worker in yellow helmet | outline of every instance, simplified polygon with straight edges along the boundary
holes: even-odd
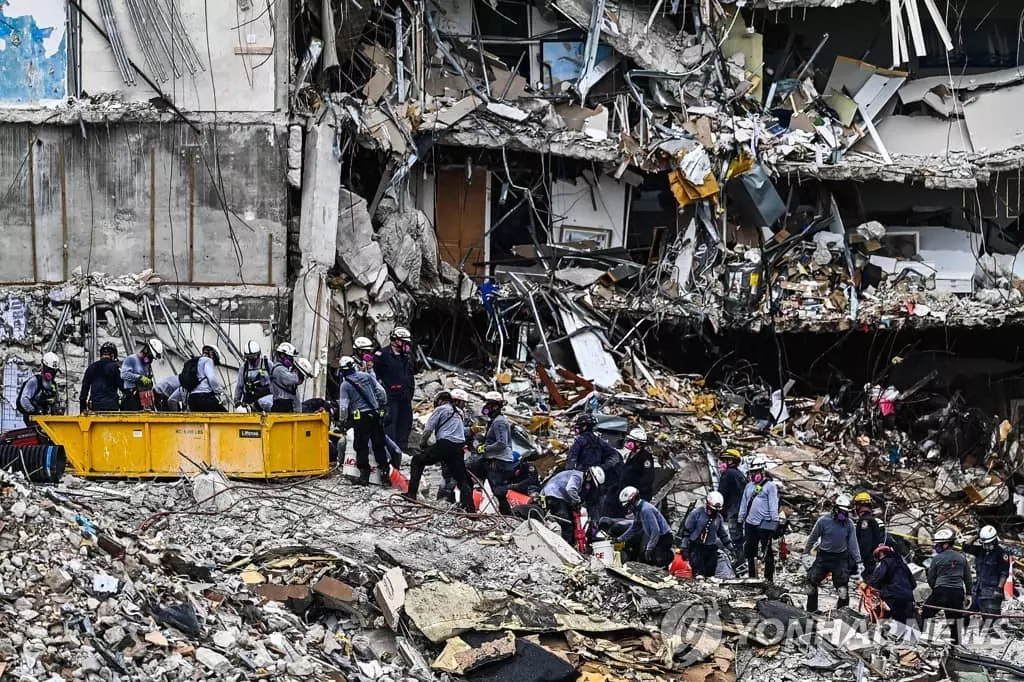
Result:
[[[879,546],[885,544],[885,533],[872,511],[872,498],[868,492],[863,491],[854,495],[856,532],[858,544],[864,564],[866,575],[870,575],[874,570],[876,563],[873,551]]]
[[[733,554],[732,559],[735,564],[742,560],[744,542],[743,527],[738,518],[740,505],[747,482],[745,475],[739,468],[742,458],[740,451],[735,449],[727,449],[719,457],[720,477],[717,490],[722,495],[724,504],[723,515],[728,524],[728,530],[732,540]]]

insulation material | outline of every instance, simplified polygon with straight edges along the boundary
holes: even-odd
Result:
[[[581,375],[601,388],[612,388],[622,380],[613,356],[605,350],[600,337],[593,331],[579,331],[590,325],[573,311],[562,309],[558,311],[573,349]]]

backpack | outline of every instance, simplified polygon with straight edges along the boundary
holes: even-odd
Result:
[[[192,392],[197,388],[201,381],[198,372],[198,357],[193,357],[185,363],[179,375],[179,380],[181,389],[186,392]]]
[[[27,380],[19,387],[15,405],[18,412],[27,418],[31,414],[23,409],[22,405],[22,398],[28,382]],[[39,379],[37,375],[36,390],[33,396],[31,396],[31,401],[34,403],[40,392]]]

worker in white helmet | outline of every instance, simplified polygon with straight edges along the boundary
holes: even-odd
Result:
[[[439,463],[460,491],[460,504],[466,512],[476,512],[472,489],[465,466],[464,452],[466,440],[465,417],[464,409],[469,397],[466,391],[457,388],[451,391],[442,390],[435,397],[435,409],[426,422],[420,444],[419,452],[413,457],[410,469],[409,489],[405,495],[412,500],[417,499],[421,477],[426,466]]]
[[[236,406],[242,406],[258,412],[260,399],[271,394],[270,372],[271,368],[269,360],[263,353],[260,345],[255,339],[251,339],[247,342],[243,362],[239,368],[235,388],[234,402]]]
[[[963,553],[975,556],[976,578],[972,595],[972,611],[989,616],[997,616],[1001,614],[1004,597],[1004,585],[1010,575],[1011,559],[1005,548],[1001,546],[996,529],[989,524],[980,529],[976,542],[963,544]],[[990,617],[983,619],[983,623],[990,624],[994,620]]]
[[[605,483],[605,473],[600,466],[592,466],[586,471],[567,469],[556,474],[547,480],[540,493],[539,500],[549,517],[558,523],[563,539],[571,546],[575,546],[575,533],[574,514],[586,506],[591,518],[595,520],[593,513],[602,496],[602,487]]]
[[[764,577],[769,583],[774,580],[775,558],[773,541],[779,525],[779,494],[777,485],[771,478],[767,469],[767,458],[762,454],[755,454],[748,467],[748,482],[743,492],[738,513],[738,520],[743,528],[744,542],[744,553],[747,561],[748,577],[753,578],[757,577],[757,557],[762,556],[764,560]]]
[[[121,366],[120,375],[123,386],[123,394],[120,407],[121,411],[142,411],[142,406],[139,391],[153,389],[155,384],[152,363],[162,357],[164,350],[163,344],[159,339],[152,338],[144,342],[137,353],[126,356]]]
[[[847,495],[841,494],[835,498],[830,512],[820,517],[815,524],[805,546],[805,553],[809,555],[817,542],[818,546],[814,562],[808,570],[807,579],[809,585],[807,606],[807,610],[813,613],[818,611],[818,587],[828,574],[832,574],[832,583],[837,591],[839,608],[849,605],[849,586],[851,558],[857,567],[857,572],[863,575],[864,569],[853,518],[853,503]]]
[[[43,355],[39,372],[29,377],[21,386],[19,390],[16,403],[18,410],[22,415],[27,427],[33,415],[57,415],[64,414],[65,410],[56,383],[56,379],[61,361],[58,355],[52,352],[48,352]]]
[[[932,591],[921,610],[920,621],[923,629],[924,622],[943,612],[950,627],[953,643],[960,644],[961,622],[965,620],[960,612],[971,605],[967,595],[972,593],[973,580],[969,563],[964,555],[954,548],[955,534],[951,528],[941,528],[932,535],[935,554],[931,559],[927,572],[927,581]]]
[[[466,462],[468,470],[480,480],[486,479],[489,483],[493,494],[497,498],[499,510],[502,514],[511,515],[511,508],[507,498],[508,486],[515,468],[515,454],[513,449],[511,425],[503,413],[505,402],[504,397],[498,390],[485,393],[482,413],[489,421],[483,441],[476,448],[477,454]]]
[[[270,411],[277,413],[299,412],[300,407],[298,391],[305,378],[304,374],[298,366],[296,362],[299,356],[297,348],[289,342],[281,342],[275,349],[275,361],[271,368],[270,378],[272,402]],[[266,397],[259,404],[265,405]]]
[[[683,556],[690,562],[695,576],[713,577],[716,572],[719,550],[731,551],[732,541],[725,523],[723,495],[716,491],[712,491],[707,496],[704,505],[697,505],[686,517],[682,534],[682,542]]]
[[[361,336],[353,339],[353,356],[360,365],[360,370],[372,375],[376,378],[374,367],[376,349],[376,345],[370,337]]]
[[[388,411],[385,423],[385,430],[388,436],[404,451],[408,450],[413,420],[412,402],[415,390],[415,363],[413,355],[412,336],[407,328],[399,326],[392,331],[390,345],[378,351],[375,356],[373,369],[376,377],[387,393]],[[392,465],[398,468],[402,463],[393,461]]]

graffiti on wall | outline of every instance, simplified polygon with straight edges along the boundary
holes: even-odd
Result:
[[[66,0],[0,0],[0,102],[7,104],[28,104],[42,101],[63,99],[67,94]]]

